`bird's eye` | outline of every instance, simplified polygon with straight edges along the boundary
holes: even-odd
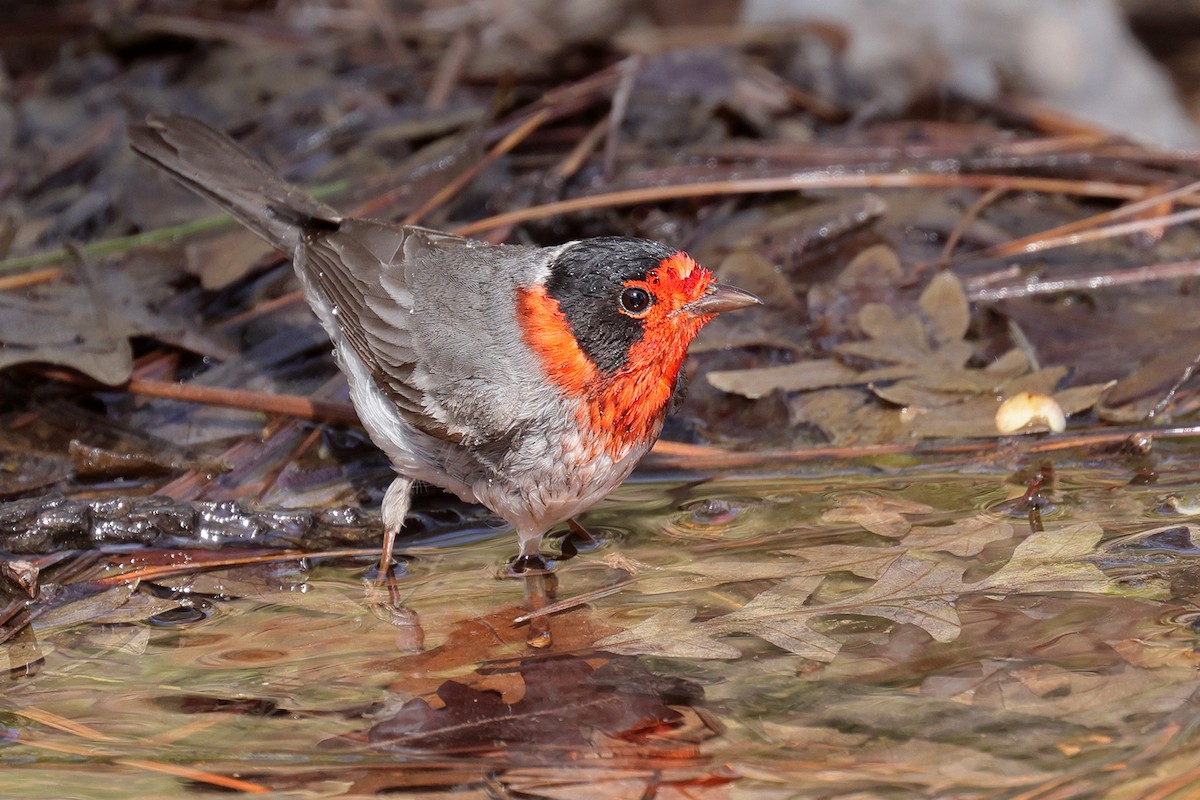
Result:
[[[648,309],[652,301],[650,294],[646,290],[636,287],[629,287],[624,289],[620,298],[620,302],[623,309],[630,314],[635,315],[640,315]]]

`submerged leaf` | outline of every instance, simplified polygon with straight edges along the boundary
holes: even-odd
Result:
[[[835,603],[817,607],[829,613],[841,612],[883,617],[897,622],[914,624],[922,628],[938,641],[951,641],[956,637],[961,627],[953,602],[964,588],[961,580],[963,569],[961,565],[948,563],[934,558],[910,553],[902,556],[892,563],[873,586],[861,593]]]
[[[1112,590],[1112,582],[1095,564],[1082,560],[1093,554],[1104,532],[1098,524],[1089,522],[1070,525],[1063,528],[1034,533],[1018,545],[1013,555],[1005,565],[977,585],[978,591],[992,591],[1004,593],[1036,593],[1064,591],[1103,593]]]
[[[985,516],[966,518],[947,526],[928,527],[924,526],[913,527],[903,540],[905,546],[916,549],[934,552],[944,552],[963,557],[977,555],[990,543],[1012,538],[1015,530],[1010,522]]]
[[[99,623],[129,623],[138,621],[179,608],[187,602],[186,598],[159,598],[143,592],[137,592],[134,584],[128,583],[114,586],[103,591],[48,608],[34,619],[34,629],[56,628],[82,624],[86,622]]]
[[[710,633],[749,633],[792,653],[818,661],[828,661],[835,657],[842,645],[831,637],[814,630],[809,626],[810,618],[806,617],[804,604],[822,580],[819,576],[806,576],[789,580],[770,590],[761,593],[739,610],[701,624]]]
[[[821,516],[821,523],[852,523],[880,536],[899,539],[908,533],[912,525],[906,516],[931,513],[932,507],[899,499],[864,493],[838,495],[835,499],[835,507],[824,511]]]
[[[740,633],[753,635],[792,653],[817,661],[830,661],[840,652],[840,640],[813,626],[817,621],[846,616],[869,616],[917,626],[939,642],[954,641],[962,627],[956,604],[964,594],[1042,594],[1048,592],[1112,593],[1117,585],[1091,561],[1102,532],[1097,524],[1081,524],[1033,534],[1018,544],[1008,562],[986,579],[972,583],[964,582],[964,563],[925,550],[968,556],[981,552],[989,543],[1012,538],[1014,528],[1006,521],[980,517],[941,527],[895,528],[896,522],[909,525],[893,508],[893,516],[881,529],[901,543],[884,547],[831,545],[785,551],[803,559],[794,563],[791,577],[760,593],[735,612],[696,622],[693,607],[663,609],[634,627],[599,641],[597,645],[624,653],[699,658],[735,658],[740,651],[717,640],[719,636]],[[875,581],[865,590],[828,602],[813,602],[812,597],[827,574],[847,572]],[[868,495],[853,496],[844,509],[834,509],[831,516],[876,525],[880,514],[862,516],[859,511],[887,505]],[[690,578],[664,581],[672,591],[685,589]],[[895,507],[917,512],[927,507],[895,503]]]
[[[622,632],[601,639],[594,644],[598,647],[620,653],[683,658],[717,659],[736,658],[741,654],[737,648],[717,641],[704,623],[691,625],[696,612],[694,608],[684,606],[660,610],[636,625]]]
[[[567,655],[521,661],[508,671],[519,673],[525,695],[515,702],[506,702],[498,691],[479,690],[449,679],[436,689],[442,706],[436,709],[420,698],[406,702],[396,714],[370,728],[371,744],[388,749],[424,753],[520,753],[524,747],[539,746],[591,752],[602,736],[616,739],[632,737],[640,732],[679,724],[682,714],[667,703],[683,703],[703,694],[699,687],[679,680],[664,680],[652,674],[637,662],[616,658],[595,667],[577,656]]]

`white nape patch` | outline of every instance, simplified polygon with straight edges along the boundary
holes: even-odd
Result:
[[[544,284],[549,277],[551,272],[550,265],[567,249],[580,243],[580,240],[573,240],[556,247],[549,247],[545,248],[545,257],[538,262],[536,271],[531,273],[531,280],[529,285],[539,285]]]

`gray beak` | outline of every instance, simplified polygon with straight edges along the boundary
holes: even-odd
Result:
[[[732,286],[717,283],[711,286],[706,294],[694,301],[683,306],[680,310],[699,316],[716,314],[721,312],[730,311],[762,303],[758,296]]]

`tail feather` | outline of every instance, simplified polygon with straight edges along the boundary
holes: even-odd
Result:
[[[335,210],[315,200],[296,187],[282,180],[262,162],[224,134],[191,117],[180,114],[156,114],[148,117],[145,125],[130,125],[129,134],[132,148],[141,155],[165,169],[186,187],[211,200],[275,247],[290,253],[298,246],[306,229],[313,227],[336,228],[341,219]]]

